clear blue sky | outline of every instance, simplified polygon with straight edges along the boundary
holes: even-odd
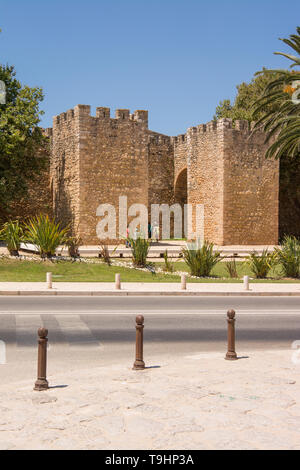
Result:
[[[0,4],[0,26],[3,32],[0,36],[0,62],[14,64],[20,80],[25,84],[42,87],[45,93],[43,127],[52,126],[52,117],[78,104],[91,104],[93,114],[97,105],[111,107],[113,116],[116,108],[149,109],[149,126],[153,130],[171,135],[182,133],[189,127],[211,120],[216,106],[221,99],[234,97],[236,85],[243,81],[249,81],[255,72],[265,66],[271,68],[285,67],[288,61],[272,54],[276,50],[287,51],[287,47],[279,41],[278,37],[289,37],[300,23],[300,2],[288,0],[84,0],[2,0]]]

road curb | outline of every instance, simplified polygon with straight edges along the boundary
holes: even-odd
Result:
[[[300,296],[300,292],[253,292],[249,291],[245,292],[190,292],[186,291],[184,292],[172,291],[168,292],[156,291],[151,292],[147,291],[99,291],[62,291],[49,290],[45,291],[0,291],[0,296],[200,296],[198,297],[205,296],[228,296],[232,297],[239,296],[251,297],[262,296],[280,297],[287,296],[287,297],[294,296]]]

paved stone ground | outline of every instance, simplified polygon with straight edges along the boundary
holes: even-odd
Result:
[[[300,449],[300,366],[292,362],[292,351],[274,351],[252,352],[251,357],[232,362],[225,361],[220,353],[195,354],[174,359],[166,355],[161,359],[152,357],[145,371],[132,371],[127,363],[120,362],[109,367],[95,367],[88,370],[68,370],[62,375],[49,376],[49,381],[52,388],[45,392],[32,392],[32,380],[11,384],[0,384],[0,449],[208,449]]]

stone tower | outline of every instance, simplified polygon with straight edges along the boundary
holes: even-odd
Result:
[[[223,119],[188,129],[187,134],[175,137],[174,150],[175,174],[175,198],[179,199],[183,197],[183,187],[187,188],[185,199],[192,205],[204,204],[204,238],[219,245],[278,244],[278,206],[279,166],[277,161],[271,160],[266,160],[264,156],[267,148],[265,142],[265,135],[261,133],[252,134],[248,121],[236,121],[234,128],[230,119]],[[195,230],[195,222],[192,229]]]
[[[119,196],[127,196],[128,204],[143,204],[150,209],[151,204],[179,204],[183,207],[187,203],[204,205],[204,237],[218,245],[251,244],[276,244],[278,240],[278,195],[279,175],[278,162],[264,159],[266,147],[263,134],[258,133],[252,134],[247,121],[236,121],[234,127],[230,119],[224,119],[188,129],[187,133],[176,137],[171,137],[148,130],[148,111],[136,111],[132,114],[126,109],[116,110],[115,118],[111,118],[109,108],[97,107],[95,118],[90,113],[90,106],[79,105],[72,109],[54,118],[52,137],[52,152],[50,168],[51,191],[55,216],[65,224],[72,223],[73,231],[81,237],[84,244],[99,244],[96,229],[97,222],[96,211],[99,204],[109,203],[118,208]],[[194,214],[191,226],[195,231]],[[117,232],[116,241],[120,238]]]

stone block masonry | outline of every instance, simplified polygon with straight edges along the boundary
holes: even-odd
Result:
[[[118,208],[120,196],[127,196],[128,206],[136,203],[145,205],[150,210],[151,204],[172,204],[177,201],[183,208],[186,203],[204,205],[204,238],[219,245],[246,244],[275,245],[278,240],[278,213],[279,167],[277,161],[264,159],[266,147],[263,133],[252,134],[247,121],[236,121],[234,126],[231,120],[224,119],[188,129],[187,133],[176,137],[171,137],[148,130],[148,112],[140,109],[132,114],[128,109],[116,109],[115,117],[111,119],[109,107],[97,107],[95,116],[91,116],[89,105],[78,105],[73,109],[54,117],[52,130],[47,131],[51,140],[50,181],[53,210],[56,218],[64,224],[71,223],[74,233],[81,237],[83,244],[99,245],[101,241],[97,238],[96,227],[100,217],[95,216],[99,204],[111,204]],[[118,233],[118,209],[116,214],[116,239],[104,240],[108,242],[122,242],[122,236]],[[191,228],[195,230],[195,214],[193,214]]]
[[[266,144],[264,144],[265,136],[261,133],[251,134],[248,121],[236,121],[234,128],[230,119],[221,120],[196,127],[190,128],[185,136],[175,140],[175,167],[182,171],[184,156],[186,156],[187,180],[187,200],[191,205],[204,204],[204,238],[220,245],[239,244],[276,244],[278,240],[278,198],[279,176],[278,162],[265,159]],[[196,228],[193,219],[193,232]]]

